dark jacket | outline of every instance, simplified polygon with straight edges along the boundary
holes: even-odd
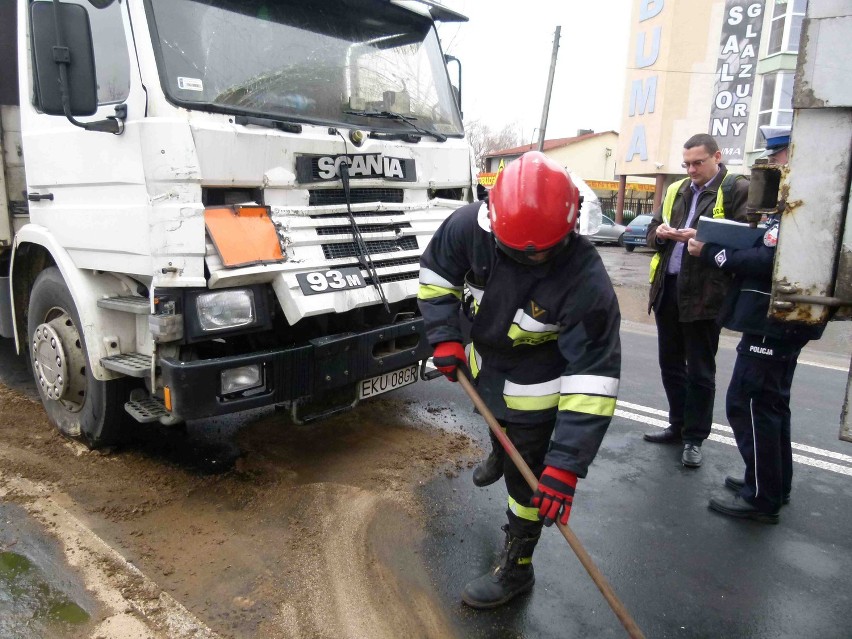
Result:
[[[588,466],[596,454],[614,412],[620,373],[620,315],[614,290],[597,251],[586,238],[574,234],[568,246],[549,261],[539,266],[524,266],[500,252],[489,229],[487,206],[477,202],[458,209],[441,225],[422,255],[418,301],[430,343],[463,340],[458,314],[464,288],[474,297],[469,364],[481,396],[496,418],[518,423],[542,423],[557,418],[545,464],[586,476]]]
[[[757,240],[752,248],[736,250],[709,243],[703,246],[700,259],[711,268],[734,275],[735,279],[722,307],[718,321],[723,327],[749,335],[761,336],[785,341],[791,349],[801,348],[807,341],[820,338],[824,330],[824,325],[797,324],[777,321],[768,316],[771,293],[773,267],[780,222],[773,220],[762,237]]]
[[[691,256],[684,248],[680,272],[677,279],[679,317],[681,321],[692,321],[716,319],[730,284],[730,276],[723,272],[708,265],[698,258]],[[661,261],[651,285],[649,299],[649,313],[657,308],[661,300],[667,265],[677,242],[670,240],[657,241],[656,229],[663,221],[661,207],[654,215],[647,232],[647,245],[661,253]],[[699,217],[712,217],[718,190],[728,170],[721,163],[720,171],[716,178],[699,195],[695,217],[690,228],[697,228]],[[683,228],[689,213],[692,198],[691,181],[687,179],[678,191],[673,204],[669,226],[676,228]],[[739,179],[734,182],[730,206],[726,202],[725,218],[745,222],[748,190],[748,180]]]

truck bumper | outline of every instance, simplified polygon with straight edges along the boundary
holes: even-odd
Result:
[[[358,333],[347,333],[319,338],[299,346],[242,355],[195,361],[183,361],[165,357],[160,362],[163,384],[169,390],[172,412],[185,419],[196,419],[284,403],[301,398],[317,398],[351,387],[353,403],[356,398],[356,384],[360,381],[402,368],[429,357],[431,353],[422,317]],[[242,393],[223,395],[221,388],[222,373],[226,370],[251,365],[260,365],[264,382],[262,386]]]

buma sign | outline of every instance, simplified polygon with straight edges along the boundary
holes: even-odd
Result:
[[[297,177],[300,183],[340,180],[340,166],[345,162],[349,167],[349,174],[352,179],[360,179],[379,178],[387,180],[412,182],[416,180],[415,160],[387,156],[378,153],[374,154],[342,155],[303,155],[296,158]]]

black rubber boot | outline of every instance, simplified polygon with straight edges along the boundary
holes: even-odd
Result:
[[[489,434],[491,439],[492,449],[488,457],[473,470],[472,481],[476,486],[481,487],[490,485],[498,481],[503,475],[503,467],[505,456],[505,452],[499,442],[489,430]]]
[[[540,537],[517,537],[508,532],[508,526],[503,526],[506,537],[503,549],[494,568],[484,575],[468,583],[462,594],[462,601],[469,606],[478,609],[487,609],[501,606],[517,596],[531,589],[535,581],[534,571],[532,563],[532,554]]]

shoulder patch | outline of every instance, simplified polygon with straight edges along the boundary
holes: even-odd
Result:
[[[720,268],[726,263],[727,259],[726,254],[726,250],[724,249],[715,255],[714,260]]]
[[[534,319],[537,319],[546,313],[546,310],[540,307],[535,301],[531,301],[531,313]]]
[[[771,227],[764,235],[763,240],[764,245],[768,247],[774,247],[777,245],[778,237],[778,232],[779,226],[776,224]]]

